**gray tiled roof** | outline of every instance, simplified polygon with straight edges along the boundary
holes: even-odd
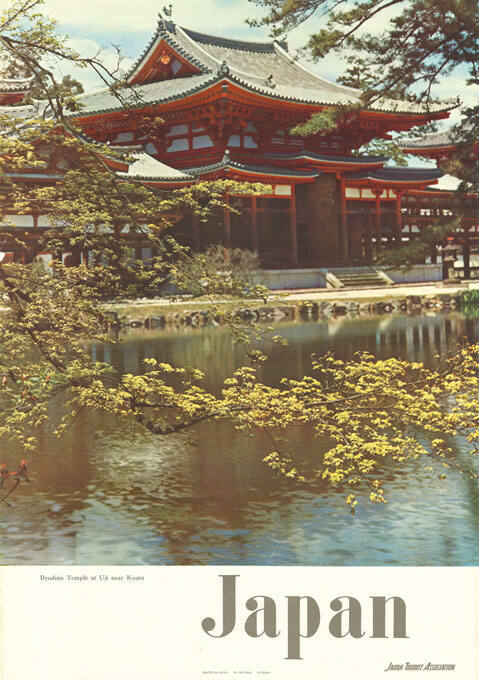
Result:
[[[128,77],[133,78],[147,58],[151,50],[163,39],[204,73],[218,72],[223,62],[227,68],[223,70],[247,88],[278,99],[316,104],[332,105],[353,103],[360,104],[361,91],[338,84],[321,77],[295,61],[285,49],[286,45],[275,41],[263,42],[244,41],[208,35],[180,27],[170,21],[166,21],[160,16],[157,31],[144,52],[131,70]],[[428,112],[425,107],[417,103],[388,99],[383,99],[370,106],[371,110],[399,113],[423,113]],[[452,101],[430,104],[429,112],[449,110],[453,105]]]
[[[388,160],[386,156],[350,156],[328,155],[320,154],[308,151],[303,152],[293,153],[269,153],[263,154],[265,158],[281,160],[317,160],[328,163],[326,162],[349,164],[367,164],[378,165],[384,163]]]
[[[11,172],[7,172],[6,175],[7,176],[14,179],[34,179],[39,181],[54,180],[61,180],[65,177],[61,174],[53,174],[37,172],[19,172],[15,173]]]
[[[188,168],[187,172],[191,175],[196,176],[207,174],[216,170],[229,168],[233,170],[238,170],[255,174],[265,175],[270,177],[281,176],[308,178],[312,178],[317,177],[320,173],[316,170],[304,170],[292,168],[287,168],[275,166],[268,166],[250,165],[231,160],[228,151],[220,162],[210,165],[202,166],[194,168]]]
[[[132,86],[120,90],[119,95],[133,108],[138,108],[143,105],[151,105],[165,103],[188,96],[222,80],[227,79],[250,91],[259,93],[273,99],[315,105],[328,105],[347,104],[353,100],[347,93],[334,94],[326,89],[324,91],[290,86],[278,86],[274,88],[256,82],[251,78],[245,78],[221,65],[216,73],[208,73]],[[108,87],[94,92],[78,95],[78,101],[83,106],[80,116],[110,112],[123,108],[122,101],[112,94]],[[383,101],[382,106],[376,105],[373,110],[402,114],[415,113],[424,113],[416,103],[389,101]],[[438,104],[434,111],[448,110],[449,106],[445,104]],[[79,114],[71,114],[73,118]]]
[[[35,115],[37,110],[31,105],[14,106],[8,105],[0,106],[0,116],[4,115],[14,119],[26,119]]]
[[[227,152],[219,162],[203,166],[179,170],[158,161],[146,153],[139,153],[127,172],[120,172],[116,174],[127,179],[150,180],[170,182],[190,182],[196,180],[202,176],[221,170],[236,170],[265,176],[269,178],[280,177],[313,178],[321,174],[314,170],[309,170],[268,166],[248,165],[231,160]]]
[[[119,91],[120,98],[133,108],[139,108],[142,104],[147,105],[167,102],[182,97],[199,90],[217,80],[217,76],[210,74],[201,74],[188,77],[161,81],[133,87],[124,88]],[[123,108],[122,101],[107,88],[79,95],[78,100],[82,107],[80,115],[83,116],[88,114],[112,111]],[[76,118],[79,114],[73,114]]]
[[[435,188],[439,190],[448,191],[456,191],[461,184],[461,182],[458,178],[448,174],[442,176],[444,177],[439,178],[438,182]]]
[[[16,106],[6,105],[0,106],[0,116],[5,115],[15,120],[26,120],[36,118],[43,115],[48,105],[48,101],[35,101],[31,104]]]
[[[30,88],[33,81],[33,77],[28,78],[8,79],[0,77],[0,94],[7,93],[23,92],[27,92]]]
[[[351,179],[367,179],[379,181],[394,182],[414,182],[431,181],[438,179],[444,175],[443,171],[433,168],[396,167],[387,167],[379,169],[352,173],[348,173],[347,177]]]
[[[447,147],[454,144],[454,140],[452,130],[450,129],[437,132],[427,133],[418,138],[412,138],[401,141],[401,149],[416,149],[436,147]]]
[[[187,173],[167,165],[155,159],[145,152],[135,154],[135,160],[130,166],[127,172],[116,173],[120,176],[135,179],[147,179],[182,180],[191,180],[192,178]]]
[[[189,30],[175,27],[175,39],[182,42],[183,46],[191,51],[198,50],[197,58],[205,51],[215,62],[217,67],[224,59],[231,71],[236,75],[255,84],[265,85],[268,78],[272,77],[272,83],[275,87],[270,89],[283,88],[292,88],[300,90],[311,90],[316,94],[329,98],[334,96],[346,101],[352,97],[356,98],[361,94],[358,90],[340,85],[319,77],[301,66],[276,42],[266,42],[257,43],[234,40],[228,40],[196,33]]]
[[[275,53],[274,42],[266,42],[248,41],[226,38],[202,33],[183,28],[182,30],[195,42],[222,48],[260,53]],[[176,27],[172,22],[168,22],[167,25],[169,30],[173,32]]]
[[[252,91],[258,92],[271,98],[302,103],[332,105],[359,103],[359,98],[344,90],[336,90],[330,87],[319,87],[315,88],[307,86],[301,78],[298,77],[297,84],[285,83],[277,83],[274,88],[268,85],[265,81],[261,82],[259,78],[248,76],[244,76],[237,72],[233,71],[231,75],[239,84]]]
[[[277,100],[315,105],[360,104],[360,91],[331,82],[310,71],[299,64],[283,49],[284,45],[277,42],[263,42],[241,41],[215,37],[180,28],[174,23],[160,19],[156,32],[143,54],[129,73],[130,80],[160,39],[165,39],[181,54],[200,69],[203,73],[186,77],[176,78],[119,89],[120,100],[107,88],[79,95],[78,100],[82,107],[80,112],[69,116],[76,118],[87,115],[105,113],[122,109],[125,102],[134,110],[146,105],[163,104],[201,91],[225,78],[245,89]],[[400,114],[425,114],[427,109],[416,103],[385,99],[373,105],[370,110]],[[429,112],[446,111],[453,107],[450,101],[431,105]],[[9,113],[15,117],[36,115],[34,109],[25,109],[21,114],[10,108]]]

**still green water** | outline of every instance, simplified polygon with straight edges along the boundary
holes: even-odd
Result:
[[[189,433],[158,439],[137,426],[92,413],[80,416],[66,437],[57,441],[45,430],[36,453],[29,458],[32,484],[21,485],[13,500],[14,508],[2,508],[1,539],[1,564],[151,565],[184,564],[301,565],[479,565],[479,482],[450,471],[446,480],[440,481],[436,474],[423,474],[424,462],[411,463],[407,470],[385,469],[389,504],[378,506],[364,501],[355,517],[350,515],[344,502],[345,492],[327,488],[313,491],[275,478],[260,460],[272,449],[265,438],[248,439],[224,423],[208,423]],[[479,325],[457,313],[439,314],[334,319],[284,324],[277,328],[289,342],[289,347],[264,346],[271,355],[260,376],[269,384],[278,385],[281,376],[300,377],[310,371],[310,353],[331,350],[344,359],[363,348],[380,357],[401,356],[428,363],[433,354],[453,350],[458,340],[479,337]],[[243,348],[233,343],[230,335],[220,328],[130,332],[117,347],[92,346],[93,355],[129,372],[140,372],[142,359],[151,356],[174,364],[200,367],[208,373],[208,388],[218,391],[224,378],[245,361]],[[306,430],[292,432],[293,447],[303,452],[304,461],[313,460],[318,444]],[[4,449],[1,456],[13,469],[18,454]],[[458,444],[457,454],[466,465],[475,464]]]

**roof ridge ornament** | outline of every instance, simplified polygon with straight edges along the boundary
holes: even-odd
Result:
[[[225,58],[218,67],[218,74],[226,76],[230,74],[230,69]]]
[[[231,154],[229,149],[225,149],[225,151],[222,160],[222,164],[229,164],[231,160]]]
[[[270,74],[265,80],[265,85],[273,89],[275,89],[276,85],[273,74]]]
[[[158,12],[158,30],[166,30],[167,26],[166,25],[168,18],[171,22],[172,12],[173,14],[173,7],[171,3],[168,7],[164,6],[162,10]]]

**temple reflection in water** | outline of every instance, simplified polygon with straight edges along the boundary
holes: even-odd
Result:
[[[209,422],[187,433],[158,438],[127,420],[112,419],[99,413],[81,413],[61,441],[44,431],[31,464],[33,484],[20,486],[14,507],[4,514],[1,559],[4,564],[135,564],[448,565],[479,564],[479,494],[476,481],[453,471],[442,482],[432,473],[424,474],[424,461],[409,461],[405,470],[386,464],[382,472],[387,481],[389,505],[381,507],[364,503],[354,518],[346,511],[343,490],[324,486],[312,489],[275,478],[261,460],[272,445],[264,433],[249,439],[225,422]],[[344,359],[362,348],[379,357],[401,356],[431,364],[435,353],[445,354],[466,336],[472,341],[478,334],[477,324],[454,312],[445,314],[398,315],[332,319],[280,325],[289,346],[264,345],[271,357],[263,367],[261,379],[270,384],[278,384],[282,375],[298,378],[310,371],[310,353],[331,350]],[[174,364],[209,368],[206,387],[219,392],[224,378],[245,361],[244,347],[235,344],[224,328],[193,330],[136,331],[126,334],[118,345],[90,347],[94,358],[109,360],[122,371],[140,371],[142,359],[151,355]],[[305,426],[291,430],[288,445],[301,456],[301,464],[311,470],[326,445]],[[479,465],[467,453],[469,446],[460,440],[454,443],[455,454],[463,467]],[[16,459],[17,451],[4,450],[5,460]]]

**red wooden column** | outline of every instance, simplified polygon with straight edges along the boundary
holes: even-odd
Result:
[[[257,207],[257,197],[252,195],[251,200],[251,240],[252,250],[256,253],[258,253],[258,230]]]
[[[72,248],[71,265],[76,266],[80,265],[80,253],[81,253],[80,249],[74,247]]]
[[[381,191],[375,191],[375,221],[376,243],[376,248],[378,251],[381,247],[381,208],[380,201]]]
[[[291,186],[290,211],[290,232],[291,254],[291,260],[293,265],[298,265],[298,255],[297,232],[296,200],[295,187],[294,183]]]
[[[200,220],[199,215],[195,214],[193,216],[193,248],[194,252],[199,252],[201,248],[200,233]]]
[[[346,203],[346,194],[345,179],[343,176],[340,180],[340,226],[339,255],[340,259],[347,260],[349,256],[348,237],[348,227]]]

